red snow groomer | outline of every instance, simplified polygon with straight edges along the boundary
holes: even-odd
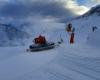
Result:
[[[36,44],[40,44],[41,45],[46,44],[47,41],[46,40],[45,36],[43,36],[39,35],[39,37],[34,39],[35,43]]]
[[[51,42],[47,42],[45,36],[39,35],[39,37],[35,38],[33,41],[34,44],[30,45],[28,50],[26,51],[39,51],[51,49],[55,47],[55,43]]]

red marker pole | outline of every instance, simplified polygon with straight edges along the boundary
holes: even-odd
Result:
[[[72,31],[70,38],[70,44],[73,44],[74,42],[74,33]]]

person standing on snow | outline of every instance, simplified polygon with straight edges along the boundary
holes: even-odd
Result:
[[[92,29],[93,33],[97,28],[96,26],[93,26]]]
[[[73,28],[71,23],[69,23],[66,29],[66,30],[68,33],[70,37],[69,40],[70,40],[70,44],[73,44],[74,42],[74,36],[75,28]]]

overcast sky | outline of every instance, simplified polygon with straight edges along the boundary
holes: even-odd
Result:
[[[39,19],[50,20],[48,19],[52,20],[65,21],[71,17],[73,17],[77,15],[80,15],[84,13],[89,10],[92,6],[94,6],[98,4],[100,4],[100,0],[0,0],[0,18],[3,19],[15,20],[22,19],[31,19],[29,18]]]

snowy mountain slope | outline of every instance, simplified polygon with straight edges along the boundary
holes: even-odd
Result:
[[[93,7],[87,12],[82,16],[85,17],[93,15],[91,16],[96,15],[100,16],[100,5],[96,5],[98,6]]]
[[[76,19],[84,18],[92,16],[100,16],[100,5],[98,5],[91,8],[91,9],[82,15],[75,18]]]
[[[99,35],[100,31],[100,25],[99,20],[100,22],[100,16],[97,14],[100,14],[100,5],[98,6],[97,6],[93,8],[85,14],[81,16],[81,17],[76,19],[70,22],[74,25],[72,26],[76,28],[76,32],[74,33],[78,34],[75,36],[78,38],[75,38],[79,40],[76,40],[79,42],[77,43],[82,43],[83,41],[84,44],[88,44],[92,46],[92,45],[95,46],[100,46],[99,43],[100,39]],[[95,25],[97,28],[94,32],[92,30]],[[83,16],[85,17],[82,17]]]
[[[99,60],[100,62],[99,56],[100,56],[99,52],[100,50],[95,48],[89,47],[87,47],[83,45],[73,45],[67,44],[67,46],[64,42],[64,44],[62,44],[58,47],[54,49],[46,51],[38,52],[25,52],[25,47],[10,47],[3,49],[4,48],[0,48],[0,52],[1,50],[2,52],[0,55],[1,59],[0,57],[0,79],[3,80],[85,80],[99,80],[100,78],[100,67]],[[13,55],[12,53],[13,51]],[[7,55],[8,54],[10,55]]]
[[[17,40],[22,40],[28,38],[29,36],[28,33],[17,29],[18,29],[9,24],[0,24],[0,37],[3,37],[0,39],[0,46],[8,46],[8,45],[12,45],[13,44],[14,45],[15,44],[16,45],[16,43],[18,43]],[[19,44],[20,44],[20,41]],[[15,43],[15,42],[17,42]]]
[[[58,26],[58,24],[55,25],[61,29],[54,30],[52,36],[51,33],[52,29],[50,32],[48,31],[44,33],[44,35],[49,36],[50,39],[56,38],[53,40],[58,40],[56,39],[60,37],[59,36],[61,33],[61,37],[64,39],[64,43],[54,49],[40,52],[26,52],[26,49],[28,46],[23,47],[23,46],[14,47],[10,47],[0,48],[0,80],[99,80],[100,78],[100,63],[99,65],[100,58],[99,60],[100,53],[99,55],[100,50],[93,47],[88,46],[84,44],[85,45],[81,44],[78,43],[79,39],[77,39],[75,40],[75,44],[71,45],[69,43],[69,37],[68,39],[69,34],[66,33],[64,27]],[[75,35],[77,35],[76,38],[79,36],[83,36],[83,34],[76,34],[79,32],[76,32]],[[54,27],[54,23],[53,25]],[[78,27],[77,29],[79,29]]]

